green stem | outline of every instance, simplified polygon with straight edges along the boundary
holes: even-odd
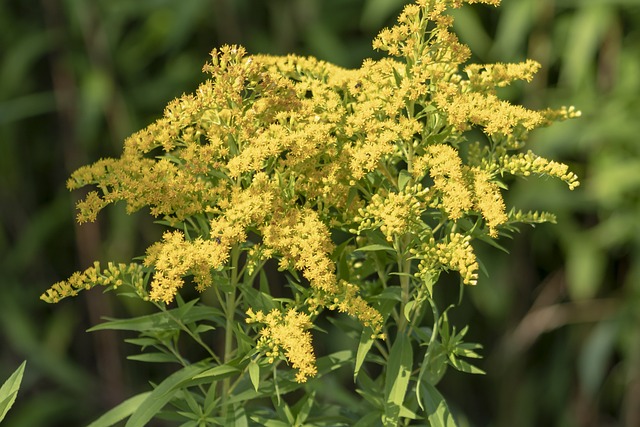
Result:
[[[238,272],[240,249],[239,245],[234,245],[231,252],[231,268],[230,285],[231,289],[225,294],[225,305],[223,309],[226,318],[223,363],[228,363],[232,358],[234,350],[234,345],[233,341],[234,333],[236,301],[236,289],[239,277]],[[222,416],[226,416],[228,410],[226,402],[228,398],[232,379],[228,377],[223,380],[222,387]]]
[[[410,297],[410,278],[409,276],[411,268],[411,261],[404,252],[407,247],[409,236],[405,235],[401,238],[401,242],[397,242],[396,247],[398,270],[400,274],[399,277],[401,289],[401,304],[398,319],[398,333],[404,333],[408,325],[408,322],[404,313],[406,305],[409,303]]]

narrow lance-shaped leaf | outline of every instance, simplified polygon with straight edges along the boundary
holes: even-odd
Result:
[[[371,328],[366,327],[361,334],[360,340],[357,351],[354,372],[354,381],[356,380],[361,367],[364,361],[374,342],[373,332]]]
[[[205,366],[197,365],[189,365],[169,376],[156,387],[137,408],[128,421],[125,427],[143,427],[169,402],[180,389],[183,386],[205,370]]]
[[[253,360],[249,363],[248,368],[249,376],[252,384],[256,392],[258,391],[260,380],[260,368],[258,364],[254,361]]]
[[[88,427],[109,427],[123,420],[134,412],[147,398],[152,392],[145,392],[129,398],[104,414],[87,426]]]
[[[385,379],[385,412],[382,418],[384,427],[396,427],[400,418],[400,411],[404,401],[410,378],[413,362],[413,351],[410,338],[403,334],[399,334],[390,351]]]
[[[1,422],[15,401],[23,377],[26,361],[24,361],[3,384],[0,388],[0,420]]]
[[[452,415],[444,398],[433,385],[426,381],[422,381],[419,386],[421,390],[422,402],[431,427],[458,427]]]

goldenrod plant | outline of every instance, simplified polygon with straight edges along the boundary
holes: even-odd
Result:
[[[109,204],[124,200],[129,213],[145,207],[166,229],[160,241],[151,244],[143,257],[129,264],[97,264],[46,290],[41,299],[53,303],[98,285],[155,306],[156,313],[130,319],[111,319],[93,328],[136,331],[138,337],[126,341],[142,348],[135,361],[172,363],[177,371],[103,415],[92,426],[109,426],[128,417],[127,426],[143,426],[155,417],[176,421],[185,426],[231,425],[382,426],[418,425],[455,426],[456,417],[437,387],[448,367],[470,374],[484,373],[468,361],[479,358],[480,345],[463,341],[469,326],[452,326],[448,315],[461,301],[444,299],[439,287],[452,285],[444,276],[459,277],[460,291],[477,283],[480,265],[473,246],[480,244],[500,245],[495,240],[514,231],[517,223],[532,224],[554,221],[553,214],[505,207],[506,176],[546,176],[561,179],[573,190],[580,182],[567,166],[526,151],[528,134],[534,129],[580,115],[573,107],[538,112],[500,99],[497,90],[517,80],[531,81],[540,64],[530,60],[515,64],[468,64],[470,50],[450,31],[453,19],[446,10],[462,6],[462,0],[420,0],[405,7],[394,27],[380,31],[372,46],[389,54],[385,59],[365,61],[359,69],[345,69],[310,57],[249,55],[241,45],[215,48],[203,70],[211,75],[195,92],[170,102],[161,119],[126,139],[122,157],[101,160],[77,170],[68,181],[68,188],[95,187],[79,204],[78,222],[92,221]],[[323,334],[347,337],[344,348],[328,353],[314,348],[314,337]],[[346,384],[337,378],[340,367],[352,372]],[[497,6],[500,0],[467,0]]]

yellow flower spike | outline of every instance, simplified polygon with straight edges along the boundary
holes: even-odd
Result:
[[[532,173],[540,175],[546,175],[558,178],[565,182],[571,191],[580,185],[577,175],[569,171],[567,165],[543,158],[529,150],[525,153],[521,153],[514,155],[504,155],[499,160],[499,167],[505,172],[515,175],[528,176]]]
[[[489,236],[495,238],[498,236],[497,227],[506,222],[508,218],[505,212],[505,204],[497,184],[491,181],[491,176],[487,171],[476,168],[472,168],[474,195],[474,203],[477,210],[481,212],[489,228]]]
[[[458,155],[457,150],[448,145],[440,144],[427,146],[425,155],[416,159],[414,165],[414,176],[419,177],[427,171],[434,182],[434,189],[441,195],[443,208],[452,220],[460,219],[464,213],[472,208],[472,195],[467,186],[463,174],[462,161]]]
[[[360,224],[355,233],[359,233],[366,229],[379,228],[388,241],[392,242],[394,238],[412,232],[416,232],[421,228],[420,216],[422,212],[426,207],[419,199],[426,194],[419,185],[406,189],[406,192],[390,193],[384,197],[378,194],[373,195],[368,206],[359,210],[359,216],[353,219]]]
[[[336,291],[335,264],[328,258],[334,247],[326,225],[320,221],[316,212],[309,209],[291,209],[274,216],[270,222],[261,228],[264,244],[282,255],[286,265],[293,265],[298,270],[302,271],[304,277],[310,282],[311,286],[331,294]]]
[[[500,87],[504,87],[517,80],[522,80],[530,82],[541,66],[538,62],[531,60],[524,61],[526,62],[505,64],[501,63],[487,64],[471,64],[465,67],[464,71],[468,75],[470,88],[482,92],[495,93],[495,88]]]
[[[313,377],[317,374],[316,360],[312,344],[312,336],[307,330],[313,326],[309,316],[290,308],[285,314],[275,309],[265,316],[260,312],[261,316],[255,315],[250,321],[265,324],[260,333],[261,337],[258,343],[258,349],[262,350],[272,364],[282,353],[289,364],[298,371],[296,375],[296,381],[300,383],[306,382],[308,378]]]
[[[477,284],[479,266],[472,246],[470,244],[471,237],[456,233],[451,233],[447,238],[438,242],[432,237],[415,251],[416,258],[420,260],[418,267],[417,277],[424,278],[426,282],[429,282],[431,277],[436,276],[440,270],[451,270],[459,272],[464,284],[471,285]]]
[[[136,290],[139,296],[143,297],[145,292],[140,284],[143,279],[144,273],[142,267],[138,264],[120,264],[116,265],[109,263],[107,268],[101,270],[100,263],[95,262],[94,265],[81,272],[76,272],[72,274],[68,280],[57,282],[41,295],[40,299],[49,303],[56,303],[67,297],[76,296],[80,290],[88,290],[96,286],[111,286],[115,289],[125,283],[132,285]]]
[[[178,290],[184,283],[184,277],[189,273],[193,274],[198,290],[202,291],[211,285],[211,270],[222,267],[227,260],[229,248],[214,240],[204,240],[198,237],[193,242],[185,241],[183,232],[175,231],[164,233],[162,241],[154,244],[147,251],[147,255],[144,260],[145,266],[153,266],[155,270],[151,284],[150,299],[154,301],[161,301],[168,304],[172,302]]]

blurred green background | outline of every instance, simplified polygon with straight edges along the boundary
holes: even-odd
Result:
[[[51,307],[37,299],[48,286],[97,260],[127,261],[141,252],[159,233],[144,212],[128,217],[120,205],[103,212],[96,224],[74,225],[74,201],[82,195],[67,193],[64,180],[78,167],[103,157],[119,155],[123,138],[158,118],[168,100],[194,90],[203,77],[200,70],[211,49],[225,43],[241,43],[252,53],[307,54],[348,67],[358,67],[365,57],[376,57],[369,44],[380,28],[392,25],[404,2],[400,0],[65,0],[16,1],[0,1],[0,218],[0,383],[26,358],[28,362],[19,398],[2,426],[83,426],[114,404],[147,387],[147,367],[124,358],[131,351],[114,332],[84,333],[102,317],[124,315],[141,310],[94,291]],[[565,161],[580,175],[583,185],[571,193],[560,183],[542,179],[512,182],[507,205],[556,212],[559,224],[524,229],[513,240],[501,242],[511,251],[509,255],[478,246],[489,274],[467,293],[463,308],[456,311],[457,321],[471,324],[470,339],[484,343],[483,378],[448,372],[441,390],[470,426],[640,426],[640,0],[504,0],[501,9],[477,5],[456,11],[456,30],[479,62],[516,61],[532,57],[544,66],[533,83],[504,89],[504,97],[534,108],[575,104],[584,117],[535,132],[531,147],[540,154]]]

